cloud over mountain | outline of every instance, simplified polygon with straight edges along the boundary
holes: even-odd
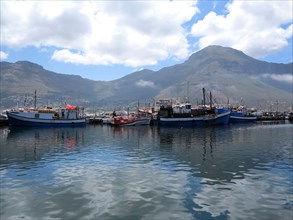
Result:
[[[270,78],[277,81],[284,82],[291,84],[293,87],[293,75],[291,74],[262,74],[261,76],[266,78]]]
[[[154,82],[150,81],[142,80],[137,81],[135,84],[137,87],[154,87],[155,86]]]
[[[260,58],[272,53],[280,50],[287,46],[290,38],[292,38],[293,32],[293,24],[292,26],[293,15],[292,11],[293,5],[292,1],[232,1],[225,6],[227,11],[225,15],[212,12],[206,15],[204,19],[197,22],[193,25],[191,31],[194,36],[199,37],[199,47],[203,48],[210,45],[219,45],[231,47],[243,51],[250,56],[256,58]]]

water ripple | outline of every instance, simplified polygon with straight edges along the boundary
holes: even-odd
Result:
[[[293,199],[292,156],[292,125],[267,125],[257,124],[255,125],[214,127],[203,129],[187,129],[147,127],[114,129],[106,126],[91,126],[80,129],[36,129],[11,131],[2,137],[0,151],[1,206],[0,215],[5,219],[143,219],[291,219]]]

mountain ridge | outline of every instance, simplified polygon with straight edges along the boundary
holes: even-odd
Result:
[[[146,69],[131,73],[119,79],[108,81],[98,81],[82,78],[81,76],[57,73],[45,69],[40,65],[26,61],[18,61],[15,63],[1,61],[1,108],[9,108],[15,106],[17,101],[21,103],[25,96],[33,93],[35,89],[37,90],[40,104],[44,105],[46,101],[55,104],[71,103],[79,105],[92,106],[127,105],[138,100],[142,102],[149,102],[154,99],[178,98],[183,99],[190,95],[189,100],[194,103],[201,99],[201,91],[203,87],[212,91],[216,98],[222,103],[229,100],[236,102],[242,99],[251,105],[255,105],[259,102],[268,102],[274,100],[281,100],[288,103],[292,100],[293,80],[292,69],[293,63],[283,64],[271,63],[251,58],[241,51],[230,48],[218,46],[210,46],[191,55],[185,62],[168,67],[155,71]]]

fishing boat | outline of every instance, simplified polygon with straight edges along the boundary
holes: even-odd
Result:
[[[37,127],[51,127],[74,126],[79,126],[86,125],[86,119],[84,113],[84,108],[71,105],[67,104],[66,107],[60,108],[55,108],[47,107],[42,109],[36,108],[37,92],[35,89],[34,96],[34,107],[32,108],[13,109],[6,112],[8,119],[9,126],[14,126]]]
[[[249,114],[249,112],[245,106],[240,106],[237,108],[232,109],[230,117],[230,123],[241,123],[252,122],[256,122],[257,118],[257,116],[252,116],[254,115]]]
[[[66,105],[66,107],[53,109],[54,108],[36,109],[35,108],[29,109],[25,109],[13,110],[7,111],[8,120],[9,126],[16,126],[39,127],[50,127],[73,126],[81,126],[86,124],[86,120],[83,114],[83,107],[78,107],[70,105]]]
[[[159,113],[159,124],[169,126],[207,126],[225,124],[229,122],[230,115],[230,111],[226,110],[221,112],[216,109],[207,109],[203,108],[193,109],[189,103],[181,104],[179,107],[177,106],[161,107]],[[182,111],[177,113],[178,108]]]
[[[114,111],[111,120],[110,125],[113,126],[133,126],[146,125],[150,125],[151,120],[151,116],[150,118],[147,113],[144,113],[140,112],[136,114],[134,113],[129,113],[129,111]]]
[[[147,112],[142,110],[141,112],[140,110],[136,116],[136,120],[135,125],[150,125],[151,121],[152,118],[150,113]]]
[[[227,124],[229,121],[231,111],[228,109],[219,109],[212,107],[212,102],[211,104],[212,96],[210,92],[210,106],[207,107],[205,104],[205,89],[203,89],[204,99],[203,106],[196,108],[192,108],[192,105],[188,101],[182,104],[173,104],[165,100],[161,106],[159,112],[158,116],[160,125],[171,126],[209,126],[214,125]]]

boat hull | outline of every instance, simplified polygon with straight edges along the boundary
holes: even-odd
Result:
[[[231,115],[230,117],[230,121],[228,122],[233,123],[243,123],[256,122],[257,118],[258,117],[254,117],[240,116],[235,116]]]
[[[135,122],[135,126],[146,125],[150,125],[151,119],[139,119],[141,120],[136,120]]]
[[[124,122],[118,121],[113,121],[111,122],[111,126],[121,126],[119,127],[126,126],[135,126],[150,125],[150,121],[152,120],[148,119],[139,119],[141,120],[125,121]]]
[[[11,112],[7,112],[8,120],[10,126],[15,126],[34,127],[51,127],[78,126],[82,126],[86,125],[86,120],[82,118],[83,119],[41,119],[26,117],[20,116],[16,113]]]
[[[165,126],[208,126],[219,125],[228,124],[229,122],[230,115],[230,111],[229,111],[216,115],[206,115],[202,117],[194,117],[170,118],[160,118],[159,120],[159,124]]]
[[[120,123],[114,122],[116,123],[111,122],[111,126],[121,127],[124,126],[134,126],[135,124],[134,120],[133,122],[124,122]]]

